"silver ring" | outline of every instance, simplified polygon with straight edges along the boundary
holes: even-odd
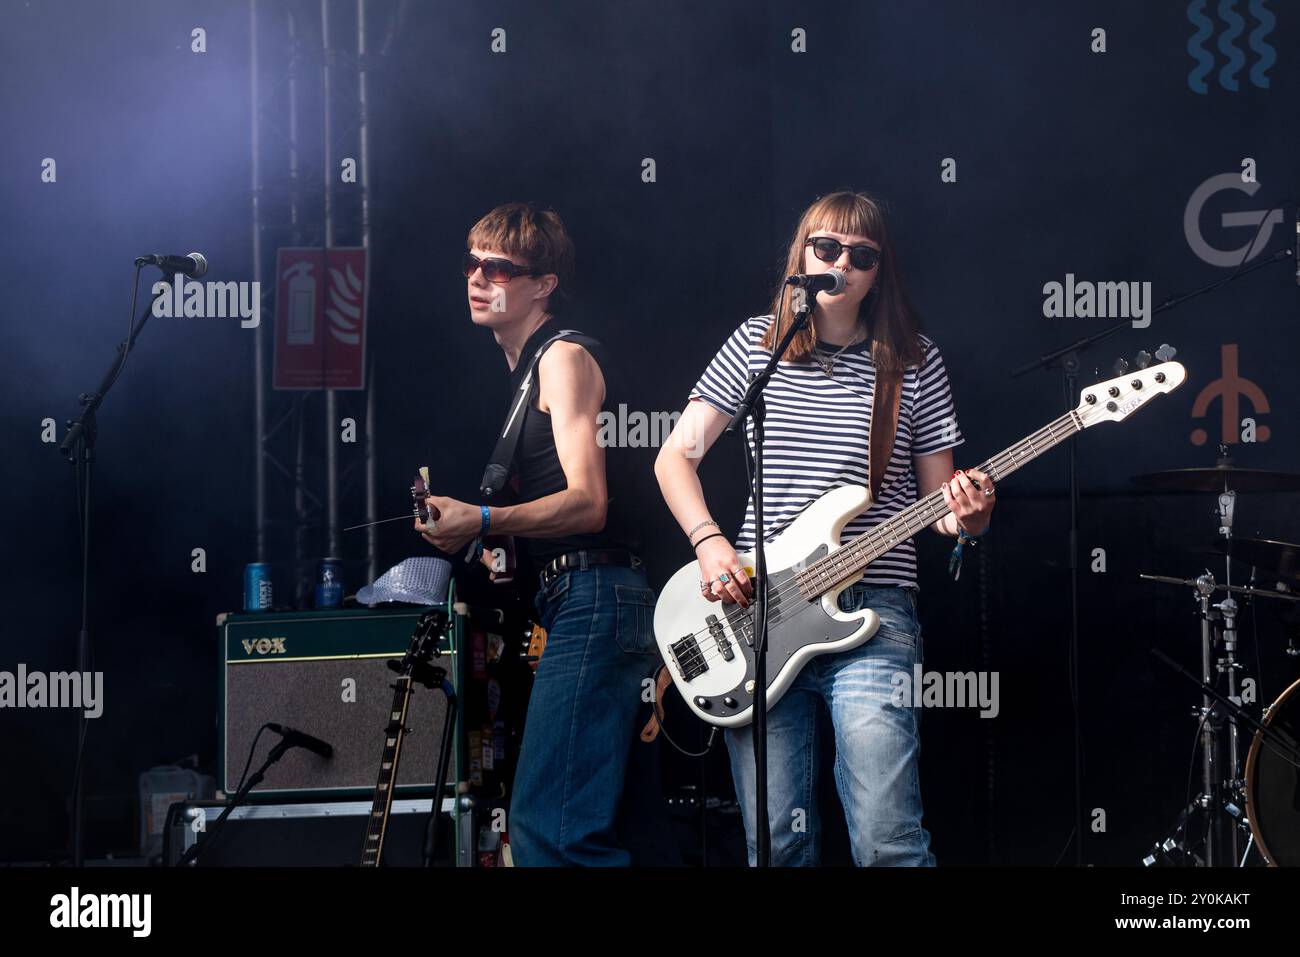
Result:
[[[983,493],[986,497],[994,494],[994,490],[992,486],[986,488]]]

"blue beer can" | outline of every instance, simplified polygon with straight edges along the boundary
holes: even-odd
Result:
[[[246,566],[244,574],[244,610],[251,612],[271,610],[273,605],[272,596],[272,586],[269,567],[268,563],[251,563]]]
[[[341,560],[336,558],[324,558],[319,562],[315,590],[315,607],[319,609],[341,607],[343,597],[342,564]]]

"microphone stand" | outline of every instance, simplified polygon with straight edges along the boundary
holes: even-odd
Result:
[[[752,415],[754,430],[753,494],[755,526],[755,576],[757,581],[752,608],[754,619],[754,682],[752,732],[755,763],[755,812],[756,862],[758,867],[770,867],[771,861],[767,779],[766,666],[768,626],[767,617],[767,583],[763,517],[763,457],[765,406],[762,394],[778,363],[796,334],[808,324],[816,295],[800,289],[803,294],[790,327],[774,350],[765,368],[751,378],[746,392],[725,431],[729,435],[739,434],[743,445],[745,420]]]
[[[108,392],[116,381],[135,342],[151,314],[155,303],[166,292],[159,292],[133,324],[126,339],[116,347],[117,355],[95,391],[77,396],[83,412],[75,419],[67,422],[68,430],[58,450],[75,467],[77,482],[77,507],[80,520],[81,550],[81,625],[78,634],[76,659],[78,673],[90,672],[92,659],[89,614],[91,533],[91,480],[97,434],[96,414]],[[84,866],[84,749],[89,723],[83,709],[78,712],[78,738],[71,805],[71,854],[73,867]],[[137,262],[136,285],[138,290],[139,266]]]
[[[1068,563],[1071,589],[1070,620],[1069,671],[1073,684],[1074,706],[1074,827],[1076,834],[1076,866],[1084,867],[1083,836],[1087,827],[1083,806],[1082,733],[1080,725],[1081,701],[1078,664],[1079,616],[1078,512],[1079,506],[1077,432],[1069,438],[1068,482],[1070,505],[1070,521],[1068,537]],[[1099,332],[1052,351],[1014,370],[1011,377],[1017,378],[1037,369],[1048,369],[1059,363],[1062,369],[1066,411],[1074,410],[1078,400],[1079,353],[1129,327],[1128,321],[1114,324]],[[1294,250],[1287,248],[1246,268],[1239,267],[1230,276],[1210,283],[1188,293],[1171,297],[1152,310],[1152,317],[1243,277],[1261,268],[1286,260],[1294,255]],[[1255,247],[1253,238],[1246,250]]]
[[[457,709],[457,695],[445,669],[431,665],[426,661],[417,661],[412,669],[412,678],[431,690],[440,689],[446,698],[446,710],[442,737],[439,747],[434,783],[435,787],[431,814],[427,827],[424,848],[423,867],[433,867],[437,858],[443,797],[448,767],[452,750]]]
[[[287,751],[296,746],[287,736],[274,746],[263,763],[227,805],[214,823],[211,831],[205,833],[204,837],[191,845],[177,863],[177,866],[196,866],[198,856],[211,846],[234,809],[240,805],[255,786],[261,783],[270,767],[281,759]]]

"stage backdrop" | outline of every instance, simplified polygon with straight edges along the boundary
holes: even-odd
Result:
[[[865,189],[888,202],[907,284],[947,364],[963,435],[956,464],[973,467],[1076,404],[1059,366],[1013,374],[1043,354],[1120,323],[1122,332],[1078,354],[1080,386],[1113,376],[1115,360],[1172,345],[1189,380],[1125,422],[1092,428],[1078,438],[1079,540],[1070,550],[1067,451],[1059,448],[1001,483],[991,534],[957,583],[945,576],[949,541],[921,535],[921,609],[928,669],[998,672],[1000,712],[926,711],[922,772],[928,824],[940,863],[1048,863],[1073,860],[1075,724],[1082,728],[1086,860],[1135,864],[1185,804],[1194,696],[1147,654],[1156,645],[1190,666],[1198,659],[1198,628],[1185,592],[1137,576],[1221,574],[1213,497],[1138,494],[1134,474],[1214,464],[1223,445],[1239,466],[1299,471],[1295,260],[1248,271],[1296,243],[1298,11],[1276,1],[1051,4],[926,2],[811,5],[777,2],[369,3],[369,157],[352,156],[355,129],[324,128],[307,80],[323,63],[319,3],[288,2],[262,37],[261,90],[250,95],[250,10],[245,4],[119,2],[4,4],[0,280],[5,310],[3,430],[6,612],[0,671],[74,668],[80,569],[73,472],[55,451],[78,394],[92,390],[126,330],[133,256],[204,251],[215,281],[253,280],[251,103],[263,111],[261,161],[296,143],[299,173],[262,169],[278,224],[261,245],[268,282],[277,246],[319,246],[324,196],[351,211],[364,181],[371,198],[364,351],[373,385],[381,517],[402,512],[413,467],[430,464],[440,493],[472,497],[503,406],[506,366],[490,335],[470,324],[458,262],[468,227],[497,202],[528,199],[555,207],[572,231],[579,257],[575,307],[563,320],[604,340],[624,366],[630,414],[677,411],[707,360],[741,321],[764,310],[799,212],[835,188]],[[152,318],[103,411],[94,479],[92,629],[105,700],[87,749],[92,854],[131,847],[135,779],[141,770],[193,754],[204,767],[215,760],[215,614],[238,608],[242,566],[253,558],[253,337],[270,337],[275,294],[266,289],[261,318]],[[0,711],[0,860],[44,859],[62,854],[76,728],[72,711]],[[1283,653],[1289,624],[1272,607],[1246,617],[1243,655],[1266,702],[1294,679]],[[637,493],[656,584],[692,555],[653,484],[647,444]],[[739,449],[723,440],[700,469],[715,516],[734,532],[746,497]],[[1295,495],[1239,497],[1237,534],[1300,541]],[[728,797],[731,783],[721,754],[700,763],[664,753],[664,793],[695,785]],[[289,477],[272,469],[271,563],[283,570],[291,557]],[[320,422],[306,438],[317,471],[325,433],[355,479],[365,445]],[[381,566],[429,550],[403,522],[381,526]],[[337,5],[328,47],[334,63],[356,54],[355,4]],[[1070,558],[1080,563],[1079,680],[1069,676]],[[838,810],[826,775],[827,861],[847,859]],[[345,535],[340,548],[355,588],[365,541]],[[1160,315],[1158,305],[1235,274],[1237,280]],[[340,500],[342,524],[365,520],[357,483]],[[290,66],[304,85],[297,116],[285,112]],[[319,423],[323,400],[305,392],[304,415]],[[308,530],[308,552],[325,551],[319,530]],[[678,738],[703,740],[680,715]],[[346,159],[368,164],[349,181]]]

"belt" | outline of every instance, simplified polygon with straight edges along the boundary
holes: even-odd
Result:
[[[613,550],[584,550],[567,553],[558,556],[545,566],[540,574],[542,587],[546,587],[563,573],[572,570],[586,570],[589,566],[602,565],[612,565],[636,569],[642,566],[641,559],[625,549]]]

